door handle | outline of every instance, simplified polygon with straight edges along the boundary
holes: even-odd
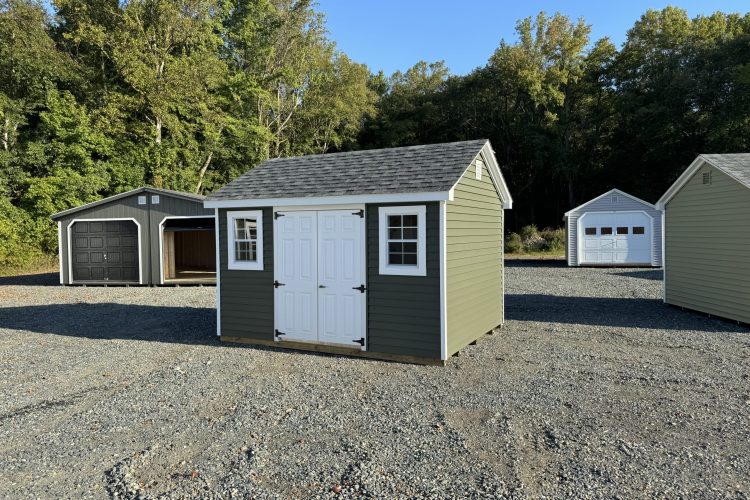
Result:
[[[326,286],[321,284],[318,288],[323,289],[321,288],[326,288]]]

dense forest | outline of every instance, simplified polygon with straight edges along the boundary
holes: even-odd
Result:
[[[145,184],[206,194],[270,157],[481,138],[490,138],[517,204],[508,215],[509,230],[531,223],[559,227],[564,211],[610,187],[618,187],[653,202],[698,153],[750,151],[750,14],[715,14],[691,19],[685,11],[674,7],[644,13],[630,30],[622,47],[615,47],[608,39],[592,40],[586,20],[542,13],[517,22],[515,40],[502,40],[486,64],[467,75],[452,75],[443,62],[418,62],[407,72],[375,73],[338,50],[326,31],[324,17],[309,0],[54,0],[51,7],[32,0],[0,0],[0,268],[23,265],[56,251],[57,232],[48,216],[58,211]]]

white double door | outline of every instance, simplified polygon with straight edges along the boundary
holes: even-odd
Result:
[[[364,219],[356,209],[347,210],[287,211],[275,212],[274,226],[275,250],[274,262],[275,284],[275,327],[277,340],[336,344],[365,349],[365,298]]]

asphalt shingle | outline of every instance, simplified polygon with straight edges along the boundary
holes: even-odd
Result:
[[[741,183],[750,188],[750,153],[737,153],[733,154],[705,154],[701,155],[708,163],[721,170]]]
[[[208,197],[208,201],[219,200],[282,198],[295,198],[374,194],[388,194],[449,191],[488,141],[477,140],[437,144],[282,158],[268,160],[223,187]]]

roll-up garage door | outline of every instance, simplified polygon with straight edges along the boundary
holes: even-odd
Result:
[[[139,263],[138,232],[137,225],[132,221],[78,221],[73,224],[71,233],[72,243],[72,273],[74,282],[139,283]]]
[[[579,219],[580,265],[647,265],[651,264],[652,248],[652,220],[643,212],[626,212],[624,213],[587,213]]]

